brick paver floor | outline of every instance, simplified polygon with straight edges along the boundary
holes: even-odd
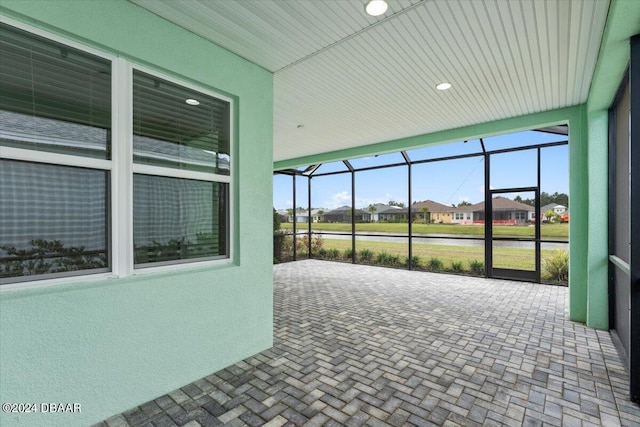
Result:
[[[629,402],[627,374],[607,331],[597,331],[567,320],[567,288],[309,260],[274,266],[275,347],[98,424],[102,426],[302,426],[474,426],[478,425],[539,426],[640,426],[640,407]]]

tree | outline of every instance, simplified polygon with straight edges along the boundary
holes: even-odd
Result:
[[[373,216],[374,212],[378,209],[372,204],[371,203],[368,207],[368,209],[371,214],[371,222],[375,222],[373,220]]]
[[[470,206],[473,205],[469,202],[465,200],[461,201],[457,206],[458,207],[466,206]]]
[[[547,222],[550,222],[551,220],[555,215],[554,211],[550,209],[546,211],[544,215],[547,220]]]
[[[388,202],[389,207],[390,206],[405,207],[405,204],[402,202],[397,202],[392,200]]]
[[[564,193],[560,193],[556,192],[551,195],[545,192],[540,192],[540,206],[545,206],[553,203],[569,207],[568,195]],[[535,199],[531,198],[523,199],[519,195],[514,198],[515,201],[520,202],[526,204],[530,206],[535,206]]]
[[[541,192],[540,195],[540,206],[545,206],[554,202],[549,194],[545,192]]]
[[[274,232],[281,229],[281,220],[280,216],[277,212],[275,208],[273,208],[273,228]]]
[[[281,228],[281,218],[274,207],[273,212],[273,251],[274,263],[280,262],[282,259],[283,250],[284,248],[285,234]]]
[[[423,214],[423,221],[426,225],[429,222],[430,222],[429,208],[426,206],[425,206],[421,208],[421,210]],[[427,219],[429,216],[429,221]]]
[[[530,206],[535,207],[535,199],[531,199],[527,198],[528,199],[520,199],[522,200],[521,202],[525,204]]]
[[[569,204],[568,195],[564,193],[560,193],[556,192],[555,193],[551,195],[551,200],[552,198],[553,202],[564,206],[568,208]]]

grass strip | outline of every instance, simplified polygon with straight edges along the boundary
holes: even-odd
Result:
[[[417,256],[423,265],[432,258],[437,258],[442,261],[446,268],[450,268],[453,261],[463,263],[463,269],[469,270],[469,262],[475,260],[484,262],[484,247],[458,245],[454,246],[421,244],[414,243],[412,252],[413,256]],[[533,271],[535,267],[535,251],[531,249],[509,248],[494,248],[494,267]],[[404,261],[408,255],[408,249],[407,244],[400,243],[367,241],[359,240],[355,243],[357,252],[367,249],[375,253],[385,252],[392,255],[399,255]],[[326,250],[337,249],[342,253],[346,250],[351,249],[351,240],[346,240],[323,238],[322,248]],[[542,250],[542,257],[551,255],[552,250]],[[307,255],[305,251],[298,255]]]
[[[428,224],[413,223],[411,233],[429,235],[433,234],[462,235],[484,237],[484,225]],[[363,223],[356,225],[356,232],[379,233],[408,234],[408,223]],[[534,237],[535,227],[531,226],[503,226],[497,225],[493,227],[494,237]],[[541,229],[541,237],[543,238],[568,241],[569,225],[565,224],[542,224]],[[312,232],[322,231],[351,233],[351,224],[341,223],[312,223]],[[299,232],[308,230],[308,224],[300,223],[296,225]],[[284,230],[290,230],[294,227],[292,223],[282,223],[280,227]]]

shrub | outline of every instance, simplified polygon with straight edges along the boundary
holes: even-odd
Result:
[[[316,235],[314,238],[312,234],[311,247],[312,253],[314,253],[318,251],[323,247],[324,241],[323,237],[320,235]]]
[[[469,261],[470,269],[472,274],[477,275],[484,275],[484,263],[480,261],[476,260],[471,260],[473,261]]]
[[[377,264],[384,265],[390,265],[390,261],[392,257],[392,255],[387,252],[383,251],[383,252],[377,254],[375,261]]]
[[[335,259],[339,259],[340,257],[340,251],[336,248],[332,248],[327,250],[327,258],[332,260]]]
[[[285,233],[280,230],[274,230],[273,242],[274,244],[274,260],[279,260],[283,258],[283,253],[285,250]]]
[[[454,261],[451,262],[451,267],[452,271],[458,273],[462,272],[463,268],[463,266],[462,262]]]
[[[316,253],[318,258],[326,258],[327,256],[327,250],[323,248],[320,248]]]
[[[427,263],[426,267],[427,271],[436,272],[442,271],[444,266],[442,261],[436,257],[432,257]]]
[[[353,251],[351,248],[348,248],[344,250],[343,257],[346,260],[350,260],[352,259]]]
[[[279,214],[277,212],[275,208],[273,208],[273,228],[274,232],[280,230],[281,226],[281,218]]]
[[[400,256],[398,255],[389,255],[388,262],[387,266],[388,265],[391,266],[397,266],[401,265]]]
[[[296,249],[298,255],[307,255],[309,248],[309,235],[304,235],[300,238],[296,238]],[[311,235],[311,248],[312,254],[317,253],[322,247],[324,243],[322,236],[315,236]]]
[[[569,263],[569,255],[567,250],[557,249],[551,252],[551,254],[543,258],[542,261],[543,279],[550,280],[560,283],[568,283]]]
[[[413,255],[410,260],[412,268],[419,268],[421,265],[421,260],[419,256],[415,255]],[[409,262],[409,258],[407,258],[407,261],[406,263],[408,266]]]
[[[293,239],[291,235],[287,233],[284,233],[280,244],[281,246],[281,251],[282,257],[278,257],[279,260],[283,261],[292,257],[293,253]]]
[[[363,249],[358,254],[360,261],[369,263],[373,260],[373,256],[374,254],[371,250],[367,249]]]

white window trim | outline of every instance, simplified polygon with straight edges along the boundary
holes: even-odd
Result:
[[[63,166],[81,167],[102,170],[112,170],[112,161],[108,160],[62,154],[43,151],[38,151],[20,148],[1,146],[1,158],[4,159],[24,161],[34,163],[42,163]]]
[[[203,172],[177,169],[152,165],[133,163],[133,174],[141,174],[159,176],[179,178],[212,182],[231,183],[231,177],[229,176]]]
[[[130,203],[128,207],[130,218],[128,222],[130,229],[128,247],[131,252],[129,258],[130,262],[127,275],[151,274],[165,271],[230,264],[234,263],[234,208],[235,204],[234,195],[235,186],[232,178],[234,171],[233,165],[235,156],[234,143],[235,139],[234,126],[235,121],[234,100],[230,97],[192,83],[186,77],[184,80],[158,70],[128,61],[131,70],[127,74],[131,88],[128,92],[127,106],[131,110],[128,116],[129,139],[127,145],[131,151],[129,156],[131,168],[129,188]],[[190,171],[166,167],[136,163],[133,160],[133,71],[138,71],[215,98],[229,103],[229,155],[231,160],[229,166],[229,175],[225,175],[194,171]],[[203,260],[179,260],[173,263],[155,266],[147,264],[139,267],[134,267],[133,250],[133,173],[135,173],[197,180],[229,184],[228,197],[229,212],[227,228],[228,254],[224,259]]]
[[[112,154],[115,164],[112,174],[112,205],[111,210],[112,242],[111,246],[112,274],[116,277],[128,277],[133,270],[133,214],[132,207],[133,203],[132,162],[133,155],[132,142],[133,129],[132,120],[132,68],[129,62],[121,58],[117,58],[113,60],[112,71],[112,140],[121,142],[112,146]]]
[[[235,153],[235,106],[234,99],[205,87],[194,84],[187,78],[177,78],[156,69],[140,65],[123,58],[76,42],[7,17],[0,16],[0,22],[81,51],[110,61],[112,65],[112,123],[111,160],[100,159],[2,146],[0,158],[65,166],[83,167],[110,171],[111,197],[109,201],[111,205],[110,216],[111,243],[109,247],[111,260],[111,272],[28,280],[0,285],[0,293],[25,289],[30,289],[77,283],[93,282],[172,271],[181,271],[234,264],[235,243],[234,238],[235,196],[234,173]],[[133,73],[134,69],[229,103],[229,146],[230,154],[229,175],[184,170],[133,163]],[[133,173],[147,174],[222,183],[228,184],[228,217],[227,230],[228,254],[224,259],[204,260],[184,260],[168,265],[134,267],[133,238]]]

